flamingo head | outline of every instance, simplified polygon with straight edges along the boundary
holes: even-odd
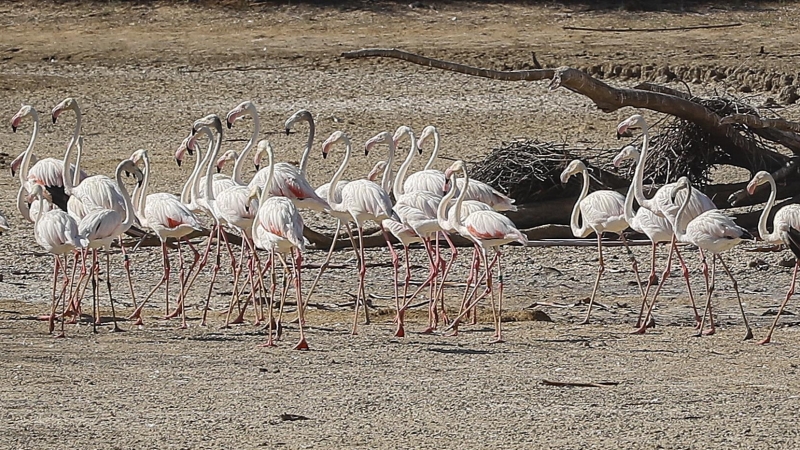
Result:
[[[748,183],[747,187],[747,191],[749,195],[753,195],[758,186],[768,183],[772,179],[773,179],[770,173],[765,171],[760,171],[755,174],[752,180]]]
[[[301,109],[296,112],[290,117],[285,121],[285,131],[286,135],[289,135],[292,128],[295,123],[300,120],[306,120],[309,124],[313,124],[313,116],[309,111],[305,109]]]
[[[272,147],[269,141],[265,139],[258,142],[256,151],[254,157],[254,162],[256,172],[260,169],[260,163],[265,155],[269,156],[273,152]]]
[[[365,144],[365,155],[368,155],[371,150],[373,149],[376,144],[385,143],[389,143],[391,140],[391,146],[396,146],[397,140],[397,132],[394,137],[388,132],[384,131],[374,136],[368,140]]]
[[[632,136],[629,130],[638,129],[642,129],[645,133],[648,128],[647,122],[645,120],[642,115],[636,114],[631,116],[627,119],[621,122],[617,127],[617,138],[626,137]]]
[[[208,127],[213,127],[217,134],[221,135],[223,130],[221,120],[219,116],[215,114],[211,114],[197,120],[193,123],[192,134],[196,134],[203,126]]]
[[[451,164],[451,166],[446,169],[444,173],[445,178],[445,182],[443,192],[444,193],[448,192],[450,188],[451,183],[455,173],[459,171],[465,172],[466,170],[463,160],[457,160]]]
[[[224,167],[226,163],[232,161],[236,161],[239,155],[236,151],[232,150],[228,150],[217,160],[216,165],[217,173],[220,173]]]
[[[678,192],[685,189],[691,189],[691,184],[687,176],[683,176],[676,182],[672,189],[670,193],[670,198],[671,202],[675,203]]]
[[[246,210],[249,212],[249,207],[250,203],[254,200],[258,200],[262,193],[262,186],[258,185],[254,185],[249,187]]]
[[[413,144],[416,145],[416,140],[413,131],[409,126],[401,125],[396,130],[392,138],[393,143],[396,148],[398,143],[403,136],[409,136]]]
[[[121,170],[125,172],[128,176],[132,176],[136,178],[137,184],[141,186],[144,176],[143,172],[139,168],[131,159],[123,159],[119,164],[117,170]],[[145,150],[140,150],[136,152],[142,152],[141,157],[145,159],[148,157]]]
[[[11,122],[12,131],[15,132],[19,126],[23,118],[30,116],[36,110],[30,105],[23,105],[17,113],[12,117]]]
[[[188,143],[192,137],[190,136],[185,138],[180,145],[176,151],[174,156],[177,164],[179,168],[181,166],[186,154],[189,153],[191,154],[191,150],[189,150]]]
[[[256,110],[255,105],[250,101],[244,101],[237,106],[229,112],[226,116],[226,124],[228,129],[231,129],[236,121],[240,118],[246,115],[253,115]]]
[[[560,179],[562,184],[566,184],[571,176],[582,172],[586,170],[585,164],[580,160],[577,159],[570,162],[565,169],[561,172]]]
[[[427,125],[422,131],[419,136],[417,140],[417,146],[421,155],[422,151],[421,148],[426,140],[433,135],[436,142],[438,136],[438,132],[435,126],[431,125]]]
[[[79,111],[79,106],[77,100],[69,96],[53,108],[51,113],[52,121],[55,124],[60,114],[64,111],[68,109],[72,109],[74,111]]]
[[[638,150],[635,146],[629,145],[623,148],[613,159],[613,165],[616,167],[620,167],[623,161],[628,159],[632,159],[637,160],[640,154]]]
[[[384,171],[386,166],[386,162],[384,161],[378,161],[373,168],[368,174],[366,178],[368,180],[373,182],[377,179],[378,175]]]
[[[139,150],[134,151],[131,155],[129,159],[132,162],[138,167],[148,156],[147,151],[143,149],[139,149]]]
[[[45,191],[43,186],[39,184],[34,184],[32,190],[24,198],[26,203],[31,204],[40,197],[44,196]]]
[[[331,146],[336,143],[343,141],[349,145],[349,139],[345,132],[337,130],[332,133],[322,144],[322,154],[323,158],[327,158],[327,156],[330,151]]]

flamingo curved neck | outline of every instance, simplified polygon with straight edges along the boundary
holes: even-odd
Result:
[[[30,164],[33,152],[32,153],[35,141],[38,135],[39,123],[39,116],[35,109],[31,108],[30,115],[33,121],[33,129],[29,143],[22,160],[21,167],[19,174],[21,185],[26,184]]]
[[[25,199],[25,197],[27,192],[24,185],[19,188],[16,200],[18,210],[25,220],[29,222],[35,222],[30,215],[30,209]],[[42,207],[42,203],[40,201],[40,207],[39,211],[41,216]],[[37,216],[36,219],[37,221],[39,216]]]
[[[253,131],[251,137],[237,158],[234,166],[232,178],[235,184],[242,186],[246,185],[242,178],[242,172],[247,156],[258,139],[260,131],[260,121],[258,113],[255,107],[247,108],[253,120]]]
[[[466,167],[462,167],[461,170],[464,177],[464,182],[462,188],[456,201],[454,215],[456,228],[461,232],[460,230],[463,229],[462,212],[462,205],[467,193],[469,182],[469,177],[467,172]],[[454,191],[456,187],[456,181],[455,178],[452,182],[451,191]],[[466,232],[465,235],[469,235]]]
[[[261,192],[259,199],[259,208],[263,205],[270,196],[270,192],[272,188],[273,181],[275,168],[273,151],[270,146],[266,146],[266,151],[269,165],[266,182]],[[254,227],[256,222],[254,220]]]
[[[206,201],[210,204],[215,201],[215,195],[213,189],[213,179],[212,168],[217,157],[221,146],[222,136],[221,130],[217,130],[217,134],[214,139],[214,143],[212,153],[214,154],[209,158],[209,162],[206,169]]]
[[[336,187],[349,163],[351,155],[351,143],[347,137],[343,136],[342,139],[345,144],[345,156],[338,169],[331,180],[328,191],[326,200],[333,210],[341,210],[341,203],[336,203],[335,192],[336,194]]]
[[[434,140],[434,147],[432,151],[431,155],[428,161],[422,170],[429,170],[434,165],[435,160],[438,156],[439,148],[439,133],[435,128],[432,132]]]
[[[448,211],[448,207],[454,196],[456,191],[455,187],[457,182],[457,178],[455,174],[450,175],[452,178],[450,182],[451,185],[449,190],[444,196],[437,207],[437,220],[440,222],[447,222],[449,218],[447,213]]]
[[[74,147],[71,140],[66,150],[62,164],[62,181],[64,188],[65,193],[68,195],[72,195],[75,188],[74,178],[70,177],[70,172],[72,151]],[[80,156],[81,147],[82,146],[78,145],[78,152]],[[76,166],[76,171],[79,170]],[[80,159],[79,155],[78,159]]]
[[[124,161],[117,166],[115,177],[117,186],[124,199],[125,205],[125,216],[123,221],[120,225],[121,232],[125,232],[133,225],[135,213],[131,198],[129,194],[122,178],[123,167]],[[144,161],[145,167],[145,173],[149,176],[149,158],[146,156]]]
[[[583,179],[583,183],[581,192],[572,210],[570,221],[570,227],[574,236],[579,237],[585,237],[588,233],[589,228],[584,225],[581,225],[580,220],[581,213],[580,204],[585,199],[588,194],[590,181],[587,170],[585,168],[580,171]]]
[[[80,135],[82,123],[82,113],[76,101],[73,108],[76,115],[76,120],[75,129],[71,140],[69,145],[73,145],[78,142],[78,138]],[[81,182],[80,172],[80,168],[82,153],[82,146],[78,146],[78,151],[73,176],[73,186],[77,186]],[[64,176],[68,176],[68,174]]]
[[[686,195],[680,207],[676,216],[674,227],[674,231],[676,238],[680,241],[685,241],[685,239],[688,223],[684,223],[683,218],[686,209],[691,199],[692,187],[690,184],[686,189]]]
[[[135,210],[140,221],[143,225],[146,225],[145,214],[147,192],[149,185],[150,178],[150,174],[149,157],[144,157],[144,164],[145,168],[143,182],[142,180],[141,186],[137,187],[139,191],[139,199],[136,205],[139,210],[135,209]]]
[[[646,161],[649,142],[649,129],[646,124],[642,124],[643,138],[642,148],[635,168],[634,179],[634,195],[636,200],[640,205],[640,207],[644,207],[653,212],[658,214],[659,213],[651,199],[647,199],[644,194],[643,182],[644,172],[644,168]]]
[[[300,160],[299,167],[300,172],[302,177],[306,179],[306,170],[309,158],[309,155],[313,145],[313,141],[315,136],[315,123],[313,118],[310,112],[305,113],[301,117],[307,121],[309,126],[309,132],[306,146]]]
[[[417,151],[416,140],[413,133],[409,128],[405,133],[409,138],[411,143],[410,145],[409,152],[403,163],[398,170],[397,176],[394,182],[393,189],[393,193],[396,199],[397,199],[404,194],[404,189],[403,185],[407,171],[414,157],[414,153]],[[393,149],[395,141],[391,140],[390,149]],[[391,166],[387,163],[387,169]]]
[[[768,180],[771,190],[769,198],[763,211],[759,219],[758,226],[758,230],[759,234],[764,241],[772,242],[773,241],[780,241],[780,232],[776,227],[772,233],[769,233],[767,227],[768,218],[774,206],[776,199],[776,184],[774,178],[770,175],[768,175]]]

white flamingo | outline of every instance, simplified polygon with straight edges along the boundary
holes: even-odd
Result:
[[[642,303],[636,327],[640,328],[646,305],[646,301],[652,286],[657,282],[656,271],[656,252],[658,244],[671,242],[674,235],[671,224],[665,217],[661,217],[646,208],[640,207],[634,214],[633,207],[635,197],[634,190],[636,184],[632,182],[626,195],[624,208],[626,221],[633,230],[645,234],[652,243],[651,262],[651,269],[647,285],[643,294]],[[613,158],[613,163],[616,167],[620,166],[623,160],[630,159],[638,161],[639,153],[634,146],[626,146]],[[636,276],[639,281],[638,267],[634,266],[636,270]]]
[[[250,187],[250,200],[258,199],[258,209],[256,217],[252,224],[252,232],[256,246],[271,251],[270,263],[274,271],[276,252],[281,254],[290,253],[294,255],[293,265],[296,296],[299,320],[300,339],[293,349],[298,350],[309,350],[304,331],[305,319],[304,311],[305,307],[302,297],[302,281],[301,272],[304,249],[303,230],[304,224],[297,208],[291,200],[285,197],[270,197],[271,186],[276,168],[272,151],[267,141],[261,141],[258,146],[260,150],[267,154],[269,166],[264,188],[259,185]],[[269,307],[270,316],[268,320],[269,332],[268,342],[263,345],[268,346],[273,346],[272,319],[272,306]],[[274,294],[274,281],[272,290]]]
[[[66,258],[62,263],[61,256],[76,250],[80,250],[87,246],[89,242],[78,233],[78,226],[74,218],[62,210],[56,208],[35,215],[34,235],[36,242],[43,248],[54,256],[53,286],[51,297],[51,311],[48,317],[49,323],[49,333],[54,330],[55,313],[59,300],[64,297],[70,279],[67,275],[66,268]],[[40,185],[35,185],[29,199],[37,198],[40,203],[44,202],[43,195],[44,188]],[[63,285],[60,294],[56,296],[59,268],[63,268]],[[62,320],[62,329],[59,337],[64,337],[64,320]],[[64,312],[65,314],[67,305],[65,299]]]
[[[39,184],[45,187],[53,204],[66,211],[68,197],[64,192],[62,168],[61,160],[53,158],[36,159],[35,164],[31,165],[35,158],[32,152],[33,144],[37,136],[39,121],[38,112],[30,105],[23,105],[11,121],[12,129],[15,133],[24,117],[31,117],[34,123],[34,132],[26,152],[18,156],[12,163],[12,167],[17,165],[16,161],[19,160],[20,172],[20,178],[26,180],[22,183],[28,190],[34,184]],[[74,145],[77,140],[77,134],[74,134],[69,145]],[[79,172],[79,178],[86,177],[85,173]],[[69,176],[74,176],[71,171]]]
[[[291,199],[297,207],[321,211],[328,209],[328,205],[326,201],[318,196],[299,168],[289,163],[277,163],[274,172],[274,178],[271,189],[270,196],[284,196]],[[245,101],[236,108],[239,112],[228,116],[228,126],[232,127],[236,120],[247,115],[253,117],[254,127],[254,136],[258,135],[260,124],[256,107],[251,101]],[[258,170],[248,186],[265,186],[268,168],[264,167]],[[258,169],[261,160],[265,154],[265,150],[258,149],[254,157],[254,163]],[[303,161],[307,160],[311,148],[307,147],[303,154]]]
[[[715,330],[713,315],[711,308],[711,299],[715,286],[716,261],[719,260],[726,272],[730,278],[736,294],[746,331],[745,340],[754,338],[741,301],[737,283],[722,257],[721,253],[729,250],[745,239],[753,240],[749,232],[735,223],[732,219],[717,209],[708,210],[694,218],[686,224],[685,220],[687,208],[691,200],[691,196],[687,194],[678,210],[675,231],[677,238],[683,242],[687,242],[712,253],[711,281],[708,288],[706,304],[698,335],[707,334],[713,334]],[[681,177],[673,189],[672,199],[675,200],[677,192],[684,189],[691,193],[692,187],[687,177]],[[703,331],[706,314],[708,315],[710,327],[708,331]]]
[[[312,113],[305,109],[301,109],[296,112],[285,121],[285,130],[287,135],[289,135],[293,126],[300,121],[304,121],[308,123],[309,129],[307,141],[306,145],[302,154],[298,169],[303,178],[307,178],[307,167],[310,151],[312,148],[315,135],[315,124]]]
[[[748,194],[753,195],[757,187],[764,184],[770,184],[770,195],[758,222],[758,229],[761,239],[768,243],[776,244],[783,243],[790,247],[794,244],[789,234],[789,228],[796,230],[800,229],[800,204],[789,204],[779,209],[776,213],[773,220],[773,232],[769,233],[767,228],[768,218],[774,206],[777,194],[775,181],[771,174],[765,171],[759,171],[747,185]],[[765,344],[769,343],[780,316],[789,300],[794,293],[798,270],[800,266],[800,257],[795,263],[790,287],[784,300],[781,304],[771,327],[767,335],[759,344]]]
[[[357,334],[357,320],[360,302],[364,301],[366,321],[368,324],[367,301],[365,292],[366,266],[363,243],[363,226],[366,221],[372,221],[378,224],[381,229],[392,257],[393,266],[397,271],[398,263],[398,257],[392,246],[385,229],[383,228],[382,221],[393,216],[392,205],[388,193],[381,187],[371,181],[363,180],[350,181],[342,191],[341,202],[334,198],[338,182],[349,163],[351,148],[350,140],[343,131],[336,131],[324,142],[322,148],[323,154],[327,154],[334,143],[342,142],[345,146],[345,157],[331,182],[327,200],[332,210],[349,212],[358,229],[360,258],[359,263],[359,279],[358,292],[355,304],[352,334]],[[391,163],[393,159],[393,146],[391,146],[384,175],[384,182],[391,177]],[[376,142],[368,141],[365,148],[365,154],[374,146]]]
[[[145,167],[144,178],[138,197],[136,213],[143,226],[152,230],[160,240],[162,253],[163,274],[158,284],[154,286],[129,318],[136,320],[135,325],[142,325],[141,313],[146,303],[161,286],[165,284],[165,318],[171,318],[180,313],[182,317],[181,327],[186,328],[185,304],[186,285],[184,275],[184,262],[181,241],[185,241],[190,247],[194,254],[194,261],[189,271],[197,264],[199,254],[186,237],[195,230],[201,230],[200,222],[187,206],[183,204],[177,196],[169,193],[147,193],[151,174],[150,158],[146,150],[138,150],[132,154],[130,160],[135,164],[143,162]],[[169,238],[175,239],[178,243],[180,292],[175,311],[170,315],[169,308],[169,284],[171,269],[166,243]]]
[[[474,211],[467,218],[462,217],[462,205],[469,187],[469,179],[464,161],[458,160],[451,165],[448,171],[461,171],[464,179],[463,189],[456,202],[455,207],[453,224],[461,235],[467,237],[480,247],[486,270],[486,290],[449,325],[448,329],[456,328],[466,312],[472,309],[485,295],[490,295],[496,328],[495,337],[495,342],[502,342],[502,321],[503,283],[501,254],[500,247],[511,242],[518,242],[523,245],[527,245],[528,241],[527,236],[518,230],[510,219],[495,211]],[[498,268],[499,282],[497,307],[495,307],[495,292],[493,288],[493,282],[492,267],[496,260]],[[489,263],[487,252],[491,247],[496,251],[492,264]]]
[[[92,249],[92,270],[91,279],[93,290],[93,314],[95,318],[93,322],[95,329],[100,320],[99,310],[97,302],[99,273],[100,269],[97,254],[98,248],[104,248],[106,256],[106,286],[111,304],[114,326],[113,331],[121,331],[117,324],[114,303],[111,288],[110,261],[110,253],[112,240],[118,237],[134,223],[135,213],[130,196],[125,188],[122,177],[123,172],[132,173],[141,184],[144,175],[132,161],[126,159],[118,164],[115,173],[116,182],[123,196],[126,210],[122,213],[113,209],[107,209],[100,207],[94,207],[82,218],[78,222],[78,232],[89,241],[87,249]],[[89,196],[79,198],[86,205],[90,204]],[[79,192],[74,195],[81,196]]]
[[[644,176],[644,167],[647,157],[649,138],[647,121],[640,115],[636,114],[621,122],[617,128],[617,137],[622,136],[626,131],[638,128],[642,130],[643,140],[641,152],[634,175],[634,195],[637,202],[643,207],[668,220],[674,231],[677,227],[676,223],[678,206],[672,202],[671,194],[677,183],[669,183],[659,188],[653,198],[647,199],[644,194],[643,182]],[[674,234],[672,241],[665,268],[655,292],[649,308],[652,310],[656,300],[671,271],[673,254],[677,256],[680,263],[697,325],[699,326],[701,320],[697,311],[695,300],[691,287],[689,271],[677,247],[676,243],[678,238]],[[712,200],[697,189],[692,189],[690,192],[691,198],[689,202],[681,225],[685,226],[692,219],[704,212],[716,208]],[[702,247],[700,250],[706,287],[708,287],[708,269]],[[644,333],[648,322],[644,320],[636,333]],[[682,195],[688,195],[687,191],[679,190],[678,205],[683,201]]]
[[[604,233],[609,232],[617,234],[621,237],[630,255],[630,251],[627,247],[627,241],[622,233],[628,226],[624,211],[625,197],[616,191],[606,190],[595,191],[589,194],[589,176],[585,164],[579,160],[574,160],[569,163],[560,176],[562,183],[567,183],[570,177],[581,173],[583,180],[582,190],[573,208],[570,221],[570,226],[574,237],[585,238],[593,232],[596,234],[598,250],[598,271],[591,295],[586,317],[581,324],[588,323],[600,280],[605,269],[602,248],[602,238]],[[583,223],[580,222],[583,215]]]

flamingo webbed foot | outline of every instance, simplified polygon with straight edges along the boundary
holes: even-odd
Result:
[[[742,339],[745,340],[750,340],[754,338],[754,336],[750,327],[748,327],[744,338]]]
[[[293,350],[309,351],[309,347],[307,343],[305,338],[303,338],[293,347]]]

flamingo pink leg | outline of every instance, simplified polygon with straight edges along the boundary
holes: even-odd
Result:
[[[779,307],[778,311],[770,329],[767,335],[763,340],[759,341],[759,344],[762,345],[770,343],[773,333],[777,325],[779,319],[785,307],[795,291],[796,279],[797,281],[798,268],[800,268],[800,260],[796,260],[791,281],[790,286],[785,298]]]

